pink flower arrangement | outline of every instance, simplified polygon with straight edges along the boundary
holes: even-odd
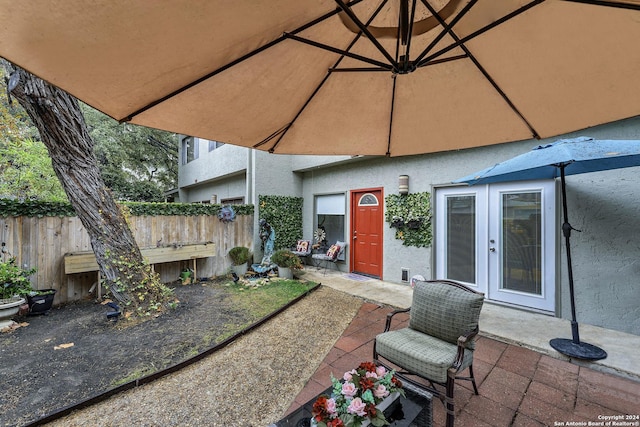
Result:
[[[312,414],[316,427],[361,427],[366,420],[375,426],[389,425],[382,411],[375,407],[392,393],[397,392],[404,395],[401,382],[396,378],[394,371],[389,371],[382,366],[377,366],[372,362],[362,362],[358,368],[344,373],[342,380],[331,377],[333,388],[331,396],[321,395],[314,404]]]

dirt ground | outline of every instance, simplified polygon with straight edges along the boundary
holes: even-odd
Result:
[[[209,281],[184,286],[177,283],[172,285],[180,302],[178,308],[157,318],[123,330],[118,324],[107,319],[106,313],[111,310],[108,306],[86,301],[55,307],[46,315],[17,317],[16,321],[29,323],[9,333],[0,333],[0,426],[18,426],[27,424],[55,411],[85,400],[133,379],[173,365],[208,349],[227,338],[230,334],[255,321],[250,315],[231,306],[229,290],[220,282]]]

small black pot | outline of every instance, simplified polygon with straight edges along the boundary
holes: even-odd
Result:
[[[52,289],[44,289],[39,292],[51,292],[44,295],[27,296],[28,305],[29,305],[30,314],[34,315],[41,314],[46,314],[51,309],[53,302],[56,290]]]

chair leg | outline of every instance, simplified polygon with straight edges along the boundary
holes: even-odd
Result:
[[[454,397],[454,388],[455,376],[448,376],[446,384],[446,396],[445,400],[446,416],[446,427],[454,427],[455,416]]]
[[[470,365],[469,368],[470,379],[472,383],[473,388],[476,395],[480,395],[479,394],[477,387],[476,382],[473,371],[473,365]]]

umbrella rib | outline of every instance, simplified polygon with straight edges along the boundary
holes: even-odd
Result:
[[[251,58],[256,55],[273,46],[288,39],[284,34],[268,43],[253,50],[227,64],[173,91],[164,96],[153,101],[120,119],[116,119],[121,123],[130,121],[136,116],[143,113],[161,103],[190,89],[232,67]],[[296,34],[305,30],[336,15],[343,10],[336,8],[335,10],[326,13],[288,33],[291,34]],[[347,3],[348,6],[352,6],[365,0],[352,0]]]
[[[424,66],[420,64],[422,60],[435,46],[448,32],[448,28],[455,26],[457,22],[469,12],[472,7],[476,4],[478,0],[472,0],[463,8],[459,14],[455,16],[451,23],[449,25],[445,25],[443,29],[436,37],[423,51],[414,61],[419,66]]]
[[[393,66],[396,70],[398,67],[398,63],[394,59],[371,33],[367,27],[371,21],[365,25],[358,17],[354,14],[349,5],[345,4],[342,0],[335,0],[336,3],[344,12],[358,27],[367,37],[380,52]],[[386,3],[386,0],[382,4]]]
[[[368,63],[380,67],[386,71],[394,71],[394,65],[392,65],[360,55],[349,52],[353,45],[348,46],[347,49],[341,49],[315,41],[303,38],[292,33],[284,33],[288,38],[322,49]],[[380,12],[388,1],[389,0],[383,0],[378,6],[378,7],[373,13],[365,25],[365,27],[371,24],[371,23]],[[362,35],[363,31],[360,31],[356,37],[355,41]],[[352,2],[347,5],[352,6],[358,2]],[[334,67],[335,68],[340,61],[338,61]],[[342,9],[338,9],[337,10],[342,11]]]
[[[517,114],[530,130],[534,138],[541,139],[538,133],[501,88],[486,70],[469,50],[465,44],[461,43],[460,47],[473,63],[476,67],[493,87],[515,113]],[[429,3],[427,0],[422,0],[423,3],[446,30],[455,42],[459,42],[460,39],[450,26],[448,26],[433,7]]]
[[[327,73],[291,121],[291,122],[281,129],[264,140],[254,145],[254,148],[262,145],[269,141],[279,134],[278,138],[268,151],[268,152],[273,153],[288,130],[298,118],[306,108],[328,79],[332,73],[340,63],[344,57],[349,55],[343,55],[335,62],[334,66],[329,68]],[[388,0],[383,0],[368,20],[366,25],[370,24],[380,12]],[[356,34],[356,35],[346,49],[344,53],[347,54],[348,52],[362,36],[363,32],[362,31]],[[388,63],[383,65],[388,66]]]
[[[529,3],[482,28],[457,41],[419,61],[415,66],[420,67],[434,59],[467,42],[473,39],[499,25],[525,12],[531,8],[547,0],[534,0]]]
[[[387,64],[364,56],[356,54],[328,45],[311,40],[303,38],[290,33],[286,33],[283,35],[287,38],[303,43],[325,50],[345,56],[375,65],[383,68],[389,72],[395,68],[391,65]]]
[[[391,107],[389,122],[388,141],[387,146],[386,157],[390,157],[391,147],[391,142],[393,123],[394,110],[395,102],[397,74],[396,76],[394,73],[393,78],[392,90]]]

